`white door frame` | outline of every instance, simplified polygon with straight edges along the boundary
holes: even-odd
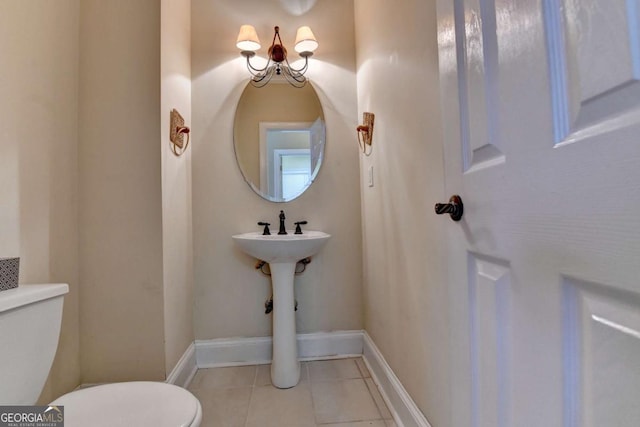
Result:
[[[313,123],[314,122],[259,122],[259,141],[260,163],[260,189],[263,194],[269,194],[269,169],[268,164],[270,159],[269,158],[267,147],[267,132],[270,130],[309,130]]]
[[[309,149],[273,149],[273,164],[274,166],[272,172],[273,174],[274,190],[273,194],[276,199],[283,199],[282,188],[282,155],[303,155],[305,154],[310,156],[311,150]],[[311,170],[309,174],[311,177]]]

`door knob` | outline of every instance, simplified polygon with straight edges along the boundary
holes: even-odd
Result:
[[[454,195],[450,197],[449,203],[439,203],[435,204],[435,210],[436,214],[441,215],[447,213],[449,213],[453,221],[460,221],[463,215],[463,203],[459,195]]]

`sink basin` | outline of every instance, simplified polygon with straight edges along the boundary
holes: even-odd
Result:
[[[300,366],[297,355],[297,346],[295,316],[294,278],[297,261],[315,255],[331,236],[327,233],[316,231],[304,231],[304,234],[295,234],[287,229],[288,235],[264,235],[260,232],[251,232],[231,236],[244,252],[258,259],[268,262],[270,267],[273,296],[272,360],[271,369],[271,381],[274,386],[280,388],[288,388],[293,387],[298,383],[300,375]]]
[[[234,240],[244,252],[258,259],[271,263],[283,263],[296,262],[305,258],[316,254],[330,237],[330,235],[326,233],[318,231],[304,231],[304,234],[293,234],[293,231],[288,231],[288,235],[262,235],[262,232],[251,232],[232,236]]]

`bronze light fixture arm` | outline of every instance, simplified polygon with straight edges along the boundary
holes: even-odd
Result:
[[[250,59],[256,55],[256,53],[252,51],[242,51],[240,54],[246,58],[247,66],[247,68],[251,74],[251,75],[255,76],[266,71],[269,66],[271,61],[269,57],[267,63],[264,68],[256,68],[251,64]]]
[[[261,85],[259,87],[263,86],[270,80],[277,68],[277,64],[272,65],[272,61],[278,63],[273,58],[273,51],[276,44],[276,37],[279,40],[281,48],[284,53],[286,60],[286,51],[282,46],[282,42],[279,35],[279,28],[277,25],[274,29],[274,34],[271,46],[269,47],[268,54],[268,59],[266,65],[262,68],[256,68],[251,64],[250,60],[256,55],[254,51],[241,51],[241,55],[245,57],[247,62],[247,69],[253,77],[252,82],[259,83],[266,79],[266,81]]]
[[[305,62],[303,66],[299,69],[296,69],[292,67],[289,63],[287,59],[285,59],[288,69],[292,71],[292,73],[295,73],[301,75],[305,73],[307,71],[308,67],[308,58],[314,54],[311,52],[302,52],[298,54],[304,58]]]
[[[261,74],[257,75],[250,79],[250,83],[255,87],[260,88],[266,85],[271,80],[273,76],[276,72],[276,65],[271,65],[267,71]]]
[[[287,60],[285,60],[287,66],[281,68],[281,73],[290,84],[296,87],[301,88],[306,84],[307,80],[304,76],[304,72],[306,71],[308,65],[305,58],[305,66],[299,70],[292,68],[289,64]]]
[[[267,64],[263,69],[256,69],[250,65],[248,58],[247,60],[247,68],[252,77],[250,80],[251,84],[257,87],[261,87],[267,84],[271,79],[275,73],[276,69],[276,65],[271,65],[269,60]]]
[[[303,66],[299,68],[293,68],[289,62],[287,56],[287,51],[282,42],[279,32],[279,27],[275,26],[272,42],[268,50],[268,56],[266,65],[262,68],[257,68],[251,64],[251,59],[256,55],[254,49],[260,48],[259,41],[253,27],[249,25],[242,25],[238,40],[237,47],[246,48],[241,50],[241,55],[245,57],[247,62],[247,68],[251,76],[250,83],[256,87],[263,87],[272,79],[274,75],[282,76],[291,85],[298,88],[305,86],[307,79],[303,76],[308,69],[309,63],[308,58],[313,55],[313,51],[317,47],[317,43],[311,31],[308,27],[299,27],[296,39],[296,46],[304,45],[302,52],[298,52],[304,60]]]

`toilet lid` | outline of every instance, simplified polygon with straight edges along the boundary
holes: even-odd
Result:
[[[194,427],[199,425],[202,415],[200,403],[190,392],[177,386],[169,384],[156,382],[127,382],[102,385],[83,389],[66,394],[55,400],[51,405],[64,406],[64,427],[128,427],[132,426],[177,427]]]

